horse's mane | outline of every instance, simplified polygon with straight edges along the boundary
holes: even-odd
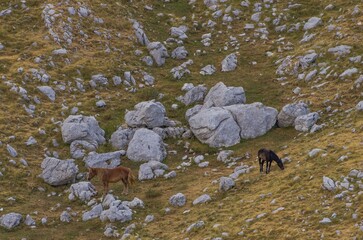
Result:
[[[271,160],[273,160],[277,162],[282,162],[280,158],[271,150],[270,151],[270,156]]]

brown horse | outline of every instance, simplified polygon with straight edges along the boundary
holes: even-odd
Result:
[[[117,182],[121,180],[124,186],[123,194],[128,194],[128,190],[130,185],[131,185],[135,182],[135,178],[132,173],[131,169],[124,167],[120,166],[112,169],[102,168],[89,168],[88,177],[89,182],[93,177],[98,175],[102,181],[103,183],[104,191],[103,196],[104,196],[108,193],[109,189],[109,183],[113,183]]]

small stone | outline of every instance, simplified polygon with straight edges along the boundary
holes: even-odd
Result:
[[[35,222],[29,214],[28,214],[25,219],[24,223],[26,224],[24,225],[30,226],[34,226],[36,223]]]
[[[154,221],[154,215],[147,215],[144,221],[145,223],[149,223],[153,221]]]
[[[186,229],[186,233],[187,231],[188,233],[192,231],[193,230],[201,228],[205,225],[204,221],[199,221],[197,222],[192,224]]]
[[[208,194],[204,194],[202,195],[193,201],[193,205],[201,204],[204,203],[208,202],[212,200],[210,196]]]
[[[306,31],[307,30],[313,29],[314,28],[322,24],[322,22],[321,18],[315,17],[313,17],[309,19],[305,24],[303,29]]]
[[[324,176],[323,177],[323,183],[322,187],[325,189],[329,191],[335,191],[336,187],[335,183],[334,182],[331,178]]]
[[[301,92],[301,88],[300,87],[296,87],[293,91],[293,93],[297,95]]]
[[[100,100],[96,102],[96,106],[100,108],[102,108],[106,106],[106,104],[104,100]]]
[[[308,154],[309,157],[312,158],[316,156],[317,156],[318,153],[322,151],[322,149],[316,148],[314,149],[312,149]]]
[[[9,154],[13,157],[17,157],[18,153],[17,155],[17,152],[11,145],[7,144],[7,150]]]
[[[63,211],[60,216],[60,220],[61,222],[65,222],[69,223],[71,220],[71,216],[67,211]]]
[[[175,171],[173,171],[169,172],[169,173],[164,175],[164,178],[168,179],[173,178],[175,178],[177,174],[176,173]]]
[[[359,111],[363,111],[363,101],[360,101],[356,106],[356,110]]]
[[[175,206],[181,207],[185,205],[186,203],[186,199],[185,195],[181,193],[177,193],[177,194],[172,196],[169,200],[169,203],[174,206],[177,207]]]
[[[202,161],[204,160],[204,156],[203,155],[199,155],[195,157],[194,160],[195,163],[198,164]]]
[[[219,190],[222,191],[227,191],[234,187],[235,185],[235,183],[232,178],[226,177],[221,177],[220,180]]]
[[[322,218],[324,219],[319,222],[323,224],[328,224],[332,222],[329,218]]]
[[[26,143],[27,146],[29,146],[37,144],[37,141],[34,137],[30,136]]]

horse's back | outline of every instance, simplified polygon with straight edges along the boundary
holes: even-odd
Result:
[[[259,150],[258,153],[258,157],[265,161],[267,161],[269,156],[269,150],[268,150],[264,148],[263,148]]]

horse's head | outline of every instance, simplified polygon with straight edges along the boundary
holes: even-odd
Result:
[[[282,161],[280,160],[281,161],[277,161],[277,165],[279,166],[281,170],[284,170],[284,166]]]
[[[97,175],[97,173],[96,169],[92,168],[87,169],[90,170],[88,172],[88,176],[87,180],[90,181],[93,177]]]

